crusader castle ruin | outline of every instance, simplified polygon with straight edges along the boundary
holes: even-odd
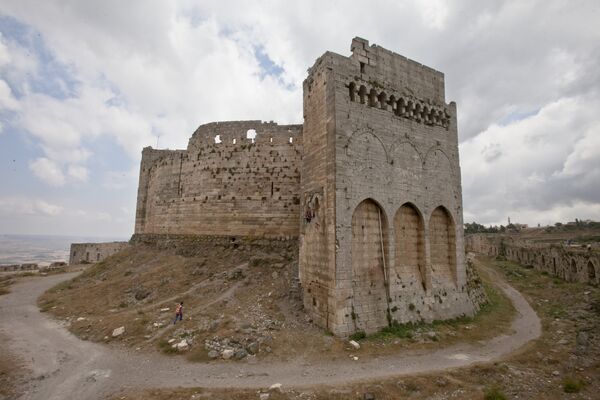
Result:
[[[305,308],[317,324],[341,336],[360,330],[373,332],[395,320],[399,322],[441,319],[473,314],[474,306],[467,293],[462,222],[462,202],[455,103],[446,103],[444,81],[442,73],[356,37],[352,42],[350,57],[327,52],[316,61],[303,84],[304,100],[304,125],[281,125],[256,121],[215,122],[200,126],[192,136],[186,150],[156,150],[149,147],[143,150],[140,172],[135,232],[138,237],[154,235],[189,235],[255,238],[285,238],[299,242],[299,274]]]

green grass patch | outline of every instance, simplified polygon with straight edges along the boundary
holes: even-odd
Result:
[[[158,346],[163,353],[168,354],[173,354],[177,353],[177,349],[172,347],[172,344],[171,344],[167,342],[169,341],[162,339],[158,342]]]
[[[363,331],[358,331],[349,336],[350,340],[359,341],[366,338],[367,336],[365,332]]]
[[[581,380],[577,380],[573,378],[567,377],[563,382],[563,389],[565,393],[576,393],[580,392],[584,385],[584,384]]]
[[[484,395],[484,400],[507,400],[506,396],[498,387],[494,386],[485,390]]]

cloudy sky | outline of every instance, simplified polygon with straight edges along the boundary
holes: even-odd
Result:
[[[246,1],[51,1],[3,0],[0,9],[0,233],[45,233],[126,237],[132,233],[140,154],[143,147],[184,148],[191,133],[201,123],[218,120],[262,119],[286,123],[302,123],[302,83],[308,67],[327,49],[349,56],[351,39],[357,35],[446,73],[447,101],[456,100],[458,109],[465,220],[488,224],[511,220],[532,224],[590,218],[600,221],[600,1],[534,1],[424,0],[402,1],[258,1],[251,5]]]

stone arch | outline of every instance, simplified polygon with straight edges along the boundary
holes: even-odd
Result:
[[[450,283],[456,285],[456,243],[455,224],[448,210],[442,206],[438,206],[432,213],[429,222],[429,233],[430,253],[432,280],[432,284],[437,284],[442,285]]]
[[[571,261],[570,265],[571,279],[572,281],[576,281],[577,279],[577,264],[575,259],[573,258]]]
[[[595,267],[591,260],[589,260],[587,264],[588,282],[594,284],[596,283],[596,274]]]
[[[351,256],[352,262],[353,315],[356,328],[371,332],[387,324],[388,295],[386,289],[386,284],[388,259],[388,227],[387,218],[382,207],[372,199],[366,199],[357,206],[354,211],[351,224],[352,236]]]
[[[442,149],[437,146],[432,146],[434,147],[429,148],[424,157],[423,166],[429,173],[433,173],[437,175],[441,172],[446,172],[450,175],[454,175],[454,170],[452,166],[452,162],[448,156]]]
[[[364,152],[365,145],[368,150],[371,150],[376,153],[382,151],[386,163],[389,159],[388,152],[383,142],[376,134],[369,130],[364,130],[353,133],[346,144],[346,154],[351,157],[360,157]],[[367,142],[373,142],[374,146]]]
[[[402,282],[408,285],[413,285],[418,289],[426,290],[425,276],[425,249],[424,226],[423,218],[416,206],[410,203],[406,203],[397,210],[394,220],[395,254],[395,270]]]

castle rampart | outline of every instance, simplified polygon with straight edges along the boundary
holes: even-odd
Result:
[[[580,282],[596,285],[600,283],[600,251],[582,247],[574,247],[556,244],[532,243],[516,239],[510,235],[490,234],[473,234],[466,237],[466,250],[491,256],[501,256],[511,261],[528,266],[570,282]]]
[[[199,127],[190,139],[187,149],[174,151],[145,148],[142,154],[136,221],[136,234],[150,233],[247,236],[262,237],[285,237],[298,235],[300,212],[299,188],[300,182],[300,163],[302,151],[302,125],[281,125],[256,121],[212,122]]]

